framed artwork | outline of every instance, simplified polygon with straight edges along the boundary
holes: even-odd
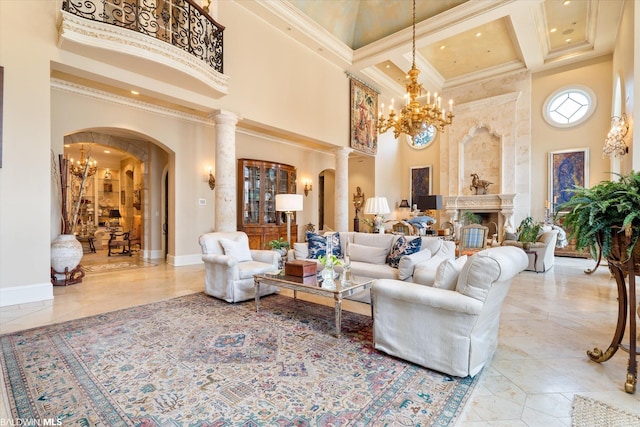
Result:
[[[548,180],[549,190],[549,199],[553,212],[558,212],[558,207],[569,200],[573,194],[566,191],[577,186],[584,187],[589,181],[589,148],[582,148],[580,149],[562,150],[549,153],[548,166],[549,176]]]
[[[357,80],[350,78],[350,147],[368,154],[376,155],[377,151],[377,113],[378,107],[377,92]]]
[[[414,204],[417,204],[418,196],[432,195],[432,166],[418,166],[410,168],[410,205],[412,208]]]

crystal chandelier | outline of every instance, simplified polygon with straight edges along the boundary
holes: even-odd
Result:
[[[85,159],[85,152],[83,144],[80,150],[81,156],[81,160],[74,163],[73,159],[70,159],[70,164],[69,170],[71,174],[79,178],[90,177],[96,173],[97,169],[97,161],[91,161],[90,156]]]
[[[432,102],[430,91],[427,94],[427,104],[423,106],[416,99],[422,95],[422,84],[418,83],[418,76],[420,72],[416,67],[415,62],[415,0],[413,0],[412,49],[413,58],[412,67],[408,72],[408,77],[409,81],[406,85],[406,105],[402,107],[398,115],[395,113],[392,98],[388,119],[383,117],[383,104],[378,117],[378,133],[384,133],[393,127],[394,133],[394,137],[397,138],[403,133],[408,135],[414,138],[429,128],[433,124],[438,130],[443,131],[446,126],[451,124],[454,116],[452,112],[453,100],[449,100],[449,113],[441,108],[441,97],[434,93]]]
[[[628,153],[628,147],[624,140],[628,132],[629,125],[626,119],[626,115],[623,113],[620,117],[616,116],[612,117],[611,122],[611,128],[608,134],[603,147],[603,156],[608,155],[611,157],[621,157]]]

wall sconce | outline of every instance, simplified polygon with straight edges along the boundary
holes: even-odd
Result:
[[[304,191],[305,197],[309,195],[308,194],[311,190],[312,192],[312,185],[310,180],[305,180],[304,183]]]
[[[214,177],[212,172],[212,168],[209,168],[209,172],[208,183],[211,190],[214,190],[215,188],[215,177]]]
[[[621,157],[628,153],[628,147],[625,142],[624,139],[628,133],[629,125],[625,114],[623,113],[621,117],[615,116],[611,118],[611,128],[608,134],[603,147],[603,156],[608,155],[611,157]]]

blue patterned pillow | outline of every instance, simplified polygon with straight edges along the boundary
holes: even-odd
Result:
[[[404,236],[400,236],[396,241],[393,246],[390,253],[388,259],[388,265],[394,268],[398,268],[399,263],[402,256],[406,255],[410,255],[419,251],[420,251],[422,239],[418,237],[409,241]]]
[[[307,231],[306,236],[308,244],[309,259],[315,259],[326,255],[327,247],[327,241],[326,237]],[[342,251],[340,245],[340,240],[339,233],[337,232],[331,234],[332,244],[332,254],[342,259]]]

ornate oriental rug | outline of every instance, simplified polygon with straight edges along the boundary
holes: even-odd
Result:
[[[2,370],[12,416],[17,420],[53,420],[65,426],[277,426],[454,425],[476,382],[473,378],[454,378],[384,355],[371,347],[372,322],[369,317],[343,311],[343,337],[334,338],[334,308],[275,295],[261,299],[261,312],[255,313],[253,302],[229,304],[199,293],[170,300],[6,335],[0,337]]]

